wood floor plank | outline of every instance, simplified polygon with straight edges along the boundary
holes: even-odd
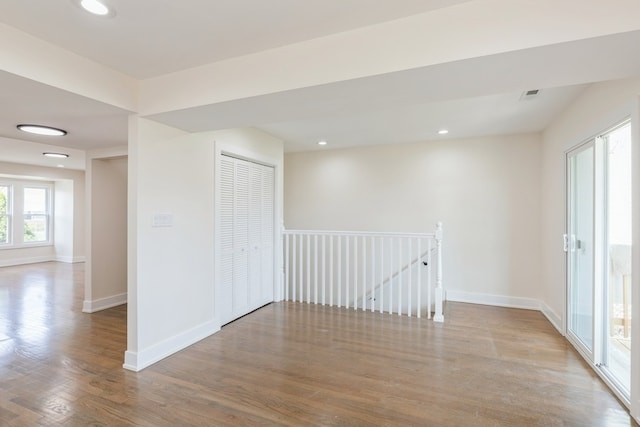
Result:
[[[121,368],[126,344],[126,305],[89,315],[82,313],[83,264],[44,263],[27,266],[0,268],[0,425],[15,426],[61,425],[66,426],[401,426],[637,426],[611,392],[539,312],[454,303],[447,304],[444,325],[422,319],[296,303],[274,303],[223,327],[222,331],[136,374]]]

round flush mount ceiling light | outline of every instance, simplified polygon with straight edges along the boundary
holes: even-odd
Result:
[[[98,16],[109,17],[115,15],[114,10],[107,5],[104,1],[94,0],[72,0],[77,4],[84,10],[90,13]]]
[[[63,136],[68,133],[64,130],[47,126],[30,124],[20,124],[16,126],[21,131],[39,135],[52,136]]]
[[[71,157],[69,155],[64,153],[50,152],[45,152],[42,154],[46,157],[55,158],[59,158],[59,159],[63,158],[67,158]]]
[[[323,140],[320,141],[319,140],[317,144],[321,146],[323,146],[327,145],[327,141]]]
[[[450,132],[446,129],[442,129],[438,131],[438,134],[443,135],[445,135],[449,133]]]

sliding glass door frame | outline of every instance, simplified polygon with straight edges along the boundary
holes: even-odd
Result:
[[[596,364],[595,356],[595,318],[593,310],[596,299],[595,287],[596,275],[593,250],[596,235],[595,224],[596,188],[595,165],[595,139],[592,138],[568,151],[565,156],[567,189],[566,193],[567,201],[566,230],[564,246],[566,253],[566,277],[565,334],[567,338],[588,362]],[[590,179],[579,184],[583,187],[588,184],[587,191],[578,187],[577,177],[578,171],[577,163],[580,158],[590,154],[590,160],[580,166],[589,165],[591,174]],[[582,292],[582,306],[588,300],[591,318],[587,321],[581,321],[582,325],[578,326],[577,300]],[[579,226],[576,215],[578,211],[590,215],[587,226],[580,224],[581,232],[578,236],[575,228]],[[587,202],[588,212],[581,205],[579,210],[577,204],[584,204],[585,200],[578,200],[578,190],[590,197]],[[589,250],[588,256],[579,257],[580,252]],[[579,329],[586,329],[588,334],[580,333]],[[577,288],[580,281],[583,289]],[[588,294],[583,293],[588,287]],[[584,261],[590,263],[585,266]]]
[[[608,209],[608,142],[607,135],[617,129],[630,123],[628,119],[596,136],[589,139],[565,152],[566,194],[566,230],[564,246],[566,257],[565,311],[563,318],[563,328],[566,337],[618,397],[623,402],[629,407],[634,394],[633,376],[631,390],[626,390],[609,369],[607,357],[607,344],[609,323],[608,276],[609,272]],[[578,155],[586,152],[592,149],[591,167],[590,186],[591,197],[589,211],[591,221],[590,228],[592,250],[591,257],[590,273],[591,299],[592,310],[591,325],[591,340],[586,342],[574,329],[576,303],[573,292],[572,280],[576,279],[576,251],[586,244],[575,236],[576,181],[576,160]],[[635,170],[638,164],[632,164],[632,174],[638,174]],[[635,270],[632,274],[633,282],[636,283]],[[583,161],[582,166],[587,163]]]

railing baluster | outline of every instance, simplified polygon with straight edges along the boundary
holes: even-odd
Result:
[[[338,263],[338,307],[342,307],[342,235],[338,236],[338,259],[337,257]]]
[[[334,250],[334,237],[332,234],[329,239],[330,247],[329,259],[330,267],[330,272],[329,276],[330,286],[329,290],[330,296],[329,298],[330,302],[330,306],[334,306],[333,292],[334,290],[334,272],[333,268],[334,264],[334,256],[333,258]]]
[[[408,255],[407,259],[409,260],[408,265],[408,275],[407,298],[407,314],[410,318],[412,314],[412,292],[414,287],[412,274],[413,266],[412,260],[413,256],[413,241],[412,237],[407,239],[408,245]]]
[[[288,302],[289,290],[289,276],[290,278],[289,269],[290,262],[289,259],[289,236],[283,233],[284,253],[285,251],[284,260],[284,300]]]
[[[354,236],[354,270],[353,289],[354,287],[353,293],[353,297],[354,301],[353,306],[354,310],[357,310],[358,306],[357,289],[358,291],[358,273],[359,269],[358,260],[358,242],[359,240],[357,236]]]
[[[389,237],[390,246],[389,269],[389,277],[388,284],[389,292],[388,313],[391,314],[393,313],[393,303],[392,305],[393,297],[392,282],[393,278],[392,277],[392,273],[394,270],[393,266],[394,264],[394,259],[395,253],[393,243],[393,238]]]
[[[314,287],[314,303],[318,305],[318,237],[317,233],[314,237],[314,273],[313,277]]]
[[[427,242],[427,301],[427,318],[431,320],[431,306],[432,298],[431,300],[432,284],[432,270],[431,252],[432,248],[431,243],[431,238]]]
[[[350,274],[350,237],[348,234],[346,237],[345,251],[346,255],[345,268],[346,272],[345,289],[345,300],[346,308],[350,308],[350,300],[349,302],[350,295],[349,290],[351,281]]]
[[[371,297],[373,292],[373,285],[376,280],[376,240],[375,236],[370,238],[371,246],[371,270],[369,273],[370,278],[369,279],[369,283],[371,283],[371,289],[368,295]],[[373,312],[373,299],[374,298],[369,298],[369,310]],[[367,296],[367,290],[366,292],[367,286],[365,282],[365,292],[363,295]],[[365,302],[364,296],[362,301]]]
[[[311,304],[311,235],[307,233],[307,267],[305,271],[307,274],[307,304]]]
[[[423,265],[422,258],[423,254],[422,249],[422,238],[417,238],[418,249],[418,262],[417,264],[418,268],[417,291],[417,317],[421,319],[421,314],[422,308],[421,303],[422,283],[422,271]]]
[[[304,234],[301,234],[299,244],[299,256],[300,260],[299,273],[299,302],[304,302],[304,293],[303,289],[304,285],[303,274],[304,276]]]
[[[403,240],[400,236],[398,239],[399,248],[398,261],[399,270],[398,279],[398,315],[402,315],[402,279],[403,277],[402,272],[403,268],[402,261],[402,252]]]
[[[321,269],[322,275],[322,305],[326,305],[326,239],[326,235],[322,234],[322,265]]]
[[[380,267],[380,284],[381,282],[380,289],[380,299],[378,304],[379,306],[379,312],[383,314],[384,308],[384,294],[383,290],[384,284],[384,245],[385,241],[384,237],[380,237],[380,259],[379,263]],[[375,297],[375,290],[374,295]]]

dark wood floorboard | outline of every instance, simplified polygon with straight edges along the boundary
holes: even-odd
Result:
[[[637,426],[609,390],[539,312],[454,303],[446,304],[444,325],[420,319],[294,303],[274,303],[224,327],[222,331],[136,374],[122,369],[123,354],[126,348],[126,305],[90,315],[81,313],[84,273],[82,264],[46,263],[0,269],[0,425],[13,426],[194,426]]]

